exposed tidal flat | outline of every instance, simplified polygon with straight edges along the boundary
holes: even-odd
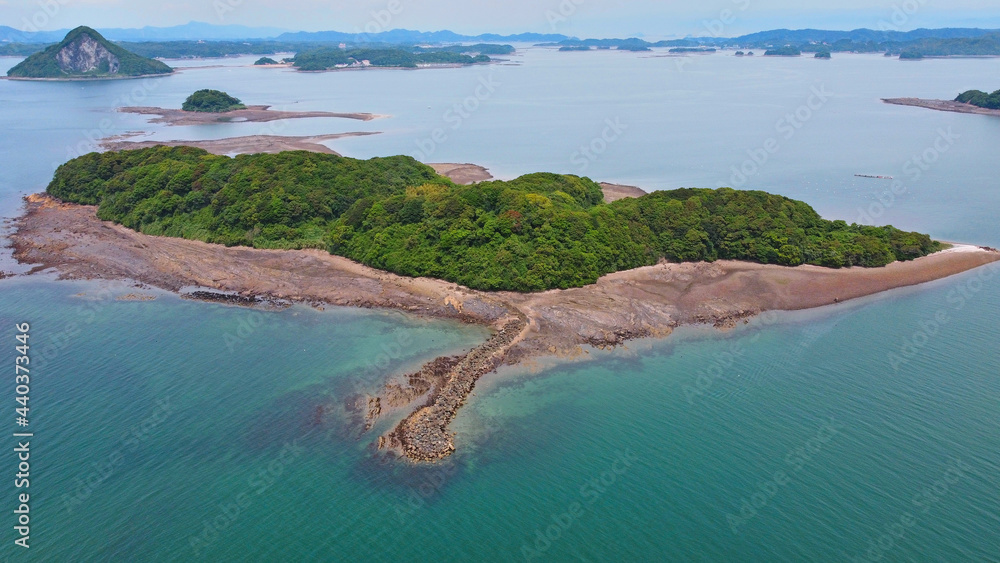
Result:
[[[682,327],[667,340],[636,342],[586,363],[549,366],[539,373],[492,377],[456,418],[458,454],[431,468],[382,463],[354,439],[297,437],[317,416],[312,398],[325,390],[338,402],[353,393],[336,389],[338,380],[367,379],[369,361],[379,375],[411,372],[435,356],[460,354],[487,338],[473,326],[427,324],[395,314],[300,307],[268,313],[161,297],[151,302],[113,302],[79,333],[38,384],[37,409],[48,476],[39,490],[46,514],[37,531],[54,559],[239,560],[254,552],[259,559],[502,560],[521,558],[525,546],[551,560],[849,560],[855,556],[905,560],[983,561],[994,557],[998,486],[996,313],[1000,304],[997,279],[978,279],[978,270],[932,284],[824,309],[753,320],[729,332]],[[702,82],[703,73],[660,68],[692,94],[665,91],[649,60],[599,54],[580,66],[546,52],[526,54],[497,95],[436,148],[434,160],[483,163],[501,177],[557,167],[579,173],[569,156],[596,135],[608,114],[621,114],[630,131],[584,171],[590,176],[650,188],[709,184],[772,134],[775,121],[804,102],[809,90],[795,85],[823,80],[837,96],[753,179],[753,186],[811,202],[825,217],[849,219],[878,199],[884,186],[852,176],[870,170],[905,178],[908,191],[877,219],[951,240],[999,246],[994,219],[998,203],[989,148],[999,140],[986,117],[928,112],[920,118],[877,101],[890,95],[946,98],[995,69],[990,61],[927,61],[918,77],[879,57],[837,57],[819,74],[800,60],[763,61],[751,71],[712,67],[733,78],[730,92]],[[125,91],[91,83],[69,103],[64,85],[0,83],[29,117],[0,113],[9,135],[0,142],[23,165],[0,170],[0,210],[20,215],[20,196],[41,190],[70,147],[98,124],[107,102]],[[445,121],[431,98],[459,101],[475,86],[476,68],[463,78],[440,71],[396,74],[419,82],[412,109],[388,94],[393,72],[306,75],[316,89],[338,81],[345,106],[398,116],[384,135],[335,141],[337,151],[356,156],[403,153]],[[0,281],[0,315],[5,323],[38,318],[38,335],[58,335],[79,313],[90,284],[15,278]],[[166,394],[176,408],[91,491],[79,485],[125,441],[122,435],[163,411],[156,401]],[[900,172],[906,161],[933,144],[937,128],[950,125],[962,138],[916,180]],[[145,104],[172,108],[197,86],[213,86],[207,70],[170,76]],[[623,102],[609,92],[546,87],[589,83],[596,74],[646,94]],[[285,86],[259,80],[252,69],[223,69],[265,100],[278,100]],[[223,131],[185,130],[183,138],[253,134],[259,125],[226,124]],[[544,140],[511,126],[516,116],[547,126]],[[583,92],[605,103],[600,112],[562,102]],[[325,134],[330,128],[303,120],[281,134]],[[844,426],[819,448],[815,439],[829,420]],[[623,474],[614,472],[620,452],[639,458]],[[138,128],[128,117],[108,116],[122,132]],[[62,508],[63,494],[85,496],[69,513]],[[542,84],[532,99],[524,99],[522,81]],[[232,354],[222,337],[230,333],[244,337]],[[295,81],[301,100],[324,96]],[[728,65],[725,57],[706,56],[695,64]],[[683,138],[662,134],[671,119]],[[972,469],[955,476],[955,458]],[[734,534],[727,515],[743,522]],[[422,341],[421,325],[435,334]],[[439,340],[452,329],[458,340]]]

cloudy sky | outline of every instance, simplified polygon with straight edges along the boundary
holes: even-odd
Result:
[[[923,27],[1000,27],[1000,0],[838,0],[834,2],[807,0],[386,0],[0,0],[0,24],[22,29],[32,20],[45,22],[44,29],[71,28],[82,24],[100,28],[180,25],[193,20],[210,23],[281,27],[291,30],[367,31],[397,28],[428,30],[448,29],[462,33],[554,32],[587,37],[644,36],[652,38],[697,35],[733,36],[772,28],[795,28],[850,29],[862,27],[908,30]]]

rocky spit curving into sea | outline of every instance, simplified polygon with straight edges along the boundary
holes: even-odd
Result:
[[[414,409],[392,430],[378,440],[378,445],[415,461],[433,461],[450,455],[455,449],[448,426],[482,376],[504,365],[515,365],[539,357],[587,358],[589,348],[613,348],[633,339],[668,336],[677,326],[703,324],[730,328],[764,311],[804,309],[831,305],[893,289],[932,281],[984,266],[990,275],[1000,268],[1000,252],[966,244],[909,262],[897,262],[881,268],[828,269],[816,266],[787,267],[731,261],[708,263],[666,263],[610,274],[585,287],[536,293],[481,292],[440,280],[405,277],[377,270],[319,250],[267,250],[223,246],[176,238],[149,236],[96,218],[96,207],[63,203],[44,194],[26,198],[26,213],[15,221],[12,241],[16,260],[32,267],[28,275],[54,271],[63,279],[130,280],[178,293],[191,286],[210,292],[201,297],[228,304],[295,303],[394,309],[425,317],[446,318],[489,327],[494,335],[463,357],[436,359],[401,384],[388,373],[386,384],[353,402],[366,430],[389,409]]]

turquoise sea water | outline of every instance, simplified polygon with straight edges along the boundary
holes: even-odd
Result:
[[[13,547],[13,481],[5,485],[3,558],[45,561],[549,560],[554,561],[995,561],[1000,560],[1000,354],[997,350],[1000,279],[990,269],[817,311],[765,316],[730,333],[695,328],[611,353],[593,351],[593,361],[489,376],[457,419],[459,455],[432,469],[381,462],[333,409],[354,393],[434,356],[465,350],[486,338],[481,329],[381,312],[300,308],[261,313],[182,300],[162,293],[152,302],[114,301],[130,287],[20,277],[0,282],[0,360],[13,364],[14,323],[30,322],[36,364],[32,382],[32,547],[28,555]],[[278,107],[383,113],[394,117],[366,123],[335,120],[294,120],[264,133],[297,134],[371,130],[385,134],[330,144],[351,157],[411,152],[439,126],[449,134],[427,161],[477,161],[505,177],[538,170],[572,172],[654,188],[720,185],[771,137],[782,145],[745,185],[804,199],[830,218],[856,219],[889,185],[852,176],[856,173],[893,174],[906,189],[878,219],[941,238],[1000,246],[994,220],[1000,204],[991,152],[1000,138],[995,119],[883,105],[880,96],[951,97],[997,73],[998,60],[927,61],[912,65],[868,56],[838,56],[832,61],[701,56],[678,68],[677,59],[620,53],[575,54],[530,49],[514,59],[519,66],[300,75],[280,70],[243,68],[253,60],[224,60],[225,68],[192,69],[154,82],[47,84],[0,81],[0,216],[16,215],[21,195],[42,189],[54,169],[98,131],[102,136],[145,127],[141,118],[110,113],[117,99],[136,105],[177,105],[193,88],[220,87],[250,103],[272,103]],[[260,123],[153,129],[155,139],[203,138],[262,132]],[[833,92],[789,140],[778,131],[779,119],[809,103],[813,86]],[[628,127],[581,172],[573,153],[602,133],[608,118]],[[447,109],[474,93],[492,71],[500,85],[457,127]],[[13,432],[13,379],[2,385]],[[948,151],[926,153],[950,126]],[[914,179],[908,159],[934,156]],[[0,471],[15,473],[10,453]],[[0,72],[17,60],[0,58]]]

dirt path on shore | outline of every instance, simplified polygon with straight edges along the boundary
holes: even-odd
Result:
[[[14,254],[20,263],[36,265],[31,272],[56,271],[64,279],[132,280],[173,291],[192,286],[272,299],[372,308],[390,308],[432,317],[456,319],[493,328],[495,335],[467,355],[439,365],[411,393],[394,381],[369,397],[368,410],[377,418],[379,402],[415,400],[430,389],[426,404],[421,405],[378,442],[415,460],[437,460],[455,450],[448,426],[481,376],[505,364],[516,364],[537,356],[580,356],[586,346],[617,346],[631,339],[664,336],[680,325],[706,323],[726,328],[766,310],[792,310],[817,307],[942,278],[999,261],[1000,252],[967,245],[910,262],[892,264],[883,268],[834,270],[811,266],[791,268],[730,261],[658,265],[607,275],[588,287],[531,294],[479,292],[440,280],[405,277],[377,270],[319,250],[286,251],[231,248],[182,239],[148,236],[96,218],[96,207],[61,203],[46,196],[30,196],[25,215],[15,221]]]

